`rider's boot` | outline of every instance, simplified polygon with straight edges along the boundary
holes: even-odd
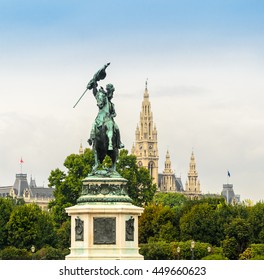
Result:
[[[87,141],[90,146],[92,145],[93,141],[93,139],[89,138]]]
[[[119,147],[119,149],[121,149],[125,147],[123,143],[120,142]]]

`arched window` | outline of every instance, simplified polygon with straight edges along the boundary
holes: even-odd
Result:
[[[154,161],[153,163],[152,161],[148,163],[148,169],[150,173],[150,175],[153,179],[153,170],[155,166]]]

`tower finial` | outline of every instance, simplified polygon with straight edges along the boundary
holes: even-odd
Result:
[[[144,98],[148,98],[149,97],[147,85],[148,85],[148,78],[147,78],[145,83],[145,87]]]

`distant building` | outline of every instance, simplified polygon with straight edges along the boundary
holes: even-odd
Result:
[[[183,186],[181,180],[181,178],[177,178],[175,175],[175,174],[171,168],[171,162],[170,158],[169,151],[167,151],[165,163],[165,167],[162,174],[159,174],[159,188],[158,190],[162,192],[182,192],[184,191]]]
[[[229,204],[233,204],[240,203],[240,195],[236,195],[233,188],[233,184],[223,184],[223,189],[221,193],[221,194],[225,199],[228,205]]]
[[[16,178],[13,186],[6,186],[0,187],[0,197],[7,197],[9,196],[13,198],[23,198],[26,204],[27,203],[35,203],[40,206],[41,210],[47,210],[48,208],[48,203],[53,199],[54,199],[53,193],[54,189],[51,188],[39,187],[36,185],[36,181],[31,177],[29,185],[27,179],[27,174],[18,173],[20,174],[16,174]]]
[[[138,166],[142,166],[148,169],[153,180],[153,181],[157,186],[157,191],[164,192],[181,192],[192,199],[197,199],[201,197],[200,183],[198,179],[198,174],[196,170],[196,164],[193,152],[192,154],[190,166],[190,170],[188,174],[188,179],[185,190],[184,190],[181,178],[177,177],[176,176],[171,168],[171,162],[169,152],[167,151],[164,170],[160,175],[158,172],[158,162],[159,158],[158,153],[158,147],[157,130],[153,120],[153,115],[151,109],[151,104],[149,98],[149,94],[146,81],[146,83],[140,116],[140,123],[136,126],[135,141],[130,152],[137,157],[137,162]]]

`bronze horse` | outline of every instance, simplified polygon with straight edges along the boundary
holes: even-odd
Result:
[[[110,156],[112,163],[112,165],[109,171],[114,173],[116,170],[116,163],[118,156],[119,151],[118,148],[118,143],[117,132],[115,128],[115,123],[110,113],[109,102],[108,98],[105,91],[100,89],[94,93],[99,111],[94,123],[93,127],[94,133],[93,143],[93,147],[95,158],[95,163],[93,167],[93,174],[102,173],[98,169],[99,164],[102,163],[106,155]]]

